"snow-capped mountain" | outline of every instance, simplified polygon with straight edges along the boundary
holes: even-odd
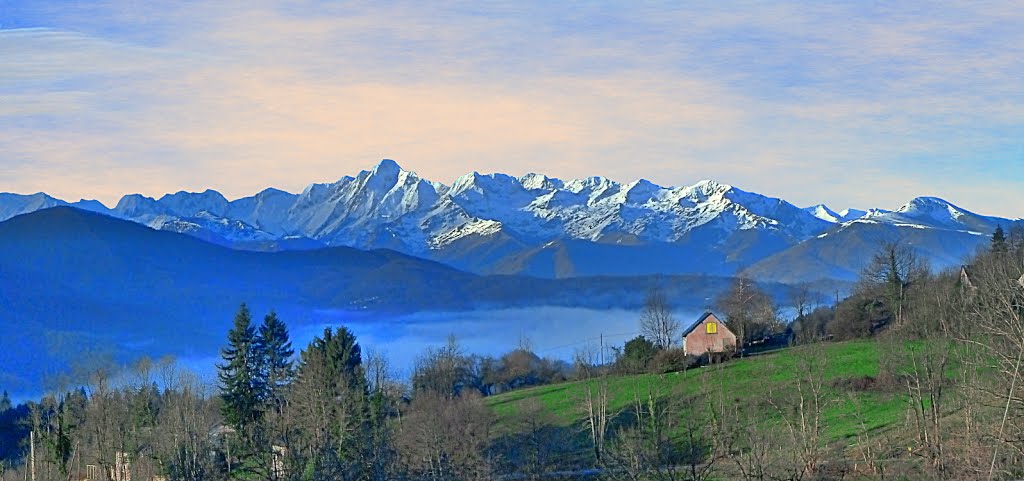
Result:
[[[218,192],[211,190],[207,190],[201,193],[192,193],[181,191],[174,194],[168,194],[164,196],[158,201],[166,210],[172,214],[182,216],[189,216],[201,212],[206,212],[215,216],[222,216],[226,213],[229,202],[223,195]]]
[[[869,212],[856,209],[848,208],[836,213],[824,204],[820,204],[803,209],[816,217],[831,223],[840,223],[855,220],[865,216]]]
[[[952,230],[978,234],[989,235],[1000,224],[1007,224],[1008,220],[976,214],[936,197],[918,197],[894,211],[871,211],[861,218],[865,222],[881,222],[896,225],[903,225],[919,228],[928,228]]]
[[[825,278],[853,280],[875,252],[879,244],[885,242],[900,242],[912,246],[920,258],[936,269],[961,264],[980,247],[988,244],[991,233],[998,227],[1008,229],[1014,226],[1024,227],[1022,219],[1007,219],[978,215],[936,197],[917,197],[894,211],[873,209],[852,220],[839,223],[835,228],[752,264],[745,272],[754,277],[789,282],[813,281]]]
[[[845,209],[839,213],[822,204],[802,209],[787,202],[709,180],[683,187],[662,187],[643,179],[623,184],[602,177],[562,180],[533,173],[518,177],[473,172],[459,177],[450,186],[420,178],[387,158],[370,170],[326,184],[311,184],[298,195],[270,188],[250,197],[229,201],[213,189],[199,193],[179,192],[155,199],[136,194],[124,196],[112,210],[94,201],[81,201],[74,206],[142,223],[156,229],[184,233],[229,247],[262,250],[347,246],[365,249],[388,248],[481,273],[528,274],[549,277],[608,274],[691,273],[729,274],[783,255],[796,248],[810,252],[816,245],[859,234],[867,226],[884,226],[890,229],[917,229],[922,236],[941,236],[951,232],[977,237],[1018,221],[980,216],[937,198],[921,197],[894,211]],[[28,196],[0,195],[0,222],[11,216],[67,203],[42,194]]]

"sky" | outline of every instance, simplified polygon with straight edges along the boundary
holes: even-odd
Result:
[[[643,178],[667,187],[711,179],[806,206],[823,202],[834,208],[896,208],[916,196],[937,195],[980,214],[1024,217],[1024,10],[1018,2],[881,2],[860,0],[847,2],[496,2],[126,1],[81,2],[0,0],[0,191],[27,193],[42,191],[63,199],[96,198],[112,206],[122,194],[217,190],[233,200],[272,187],[298,192],[310,183],[335,181],[390,158],[427,179],[448,183],[467,172],[540,173],[565,179],[600,175],[624,182]]]

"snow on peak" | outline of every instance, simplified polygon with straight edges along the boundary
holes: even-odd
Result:
[[[824,204],[819,204],[814,206],[805,208],[804,210],[809,213],[822,220],[832,223],[837,223],[843,220],[843,216],[830,209]]]
[[[935,221],[940,223],[957,222],[964,216],[973,214],[950,203],[938,197],[918,197],[893,212],[896,214],[920,220],[926,220]]]
[[[843,210],[838,213],[843,221],[849,221],[858,219],[863,217],[869,213],[862,210],[852,208],[848,208]]]
[[[477,187],[480,181],[481,176],[478,172],[475,171],[459,176],[453,183],[450,190],[451,195],[456,195]]]
[[[941,198],[928,196],[921,196],[913,199],[909,202],[895,211],[899,213],[919,212],[950,211],[950,209],[960,211],[960,209]]]
[[[523,187],[530,190],[554,190],[562,188],[564,184],[561,180],[549,177],[543,174],[529,173],[519,178],[518,180]]]
[[[450,195],[455,196],[472,192],[478,194],[500,193],[503,192],[507,193],[524,190],[524,188],[518,179],[505,174],[493,173],[484,175],[474,171],[468,174],[463,175],[456,179],[450,190]]]
[[[375,175],[379,175],[390,178],[397,177],[400,173],[405,172],[398,164],[398,163],[391,159],[383,159],[370,171]]]
[[[638,180],[622,186],[622,190],[625,194],[625,201],[630,203],[641,204],[653,199],[665,189],[644,179]]]
[[[183,216],[190,216],[204,210],[217,215],[223,215],[227,211],[228,201],[224,196],[215,190],[208,189],[200,193],[181,191],[174,194],[167,194],[160,198],[157,202],[163,206],[172,213]]]
[[[601,176],[593,176],[581,179],[574,179],[569,181],[564,184],[565,189],[573,193],[580,193],[586,190],[597,192],[608,190],[610,188],[619,186],[617,183]]]
[[[130,194],[122,197],[114,208],[113,211],[119,215],[125,217],[133,217],[146,214],[157,215],[165,214],[165,208],[154,199],[140,194]]]
[[[684,189],[692,196],[703,198],[719,195],[723,195],[734,188],[730,185],[720,183],[713,180],[701,180],[695,184]]]

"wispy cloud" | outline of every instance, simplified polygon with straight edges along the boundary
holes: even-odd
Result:
[[[230,196],[248,195],[270,185],[292,190],[359,171],[381,157],[392,157],[426,177],[447,182],[467,171],[543,172],[567,178],[598,174],[626,181],[643,176],[661,184],[682,184],[709,177],[801,203],[895,207],[917,194],[937,194],[984,213],[1021,216],[1014,206],[1024,204],[1024,83],[1024,12],[1011,3],[900,4],[759,2],[637,6],[631,2],[577,5],[380,2],[328,3],[310,2],[248,2],[245,8],[212,2],[149,4],[110,2],[69,7],[16,4],[0,23],[0,164],[6,170],[0,190],[48,192],[70,198],[95,196],[109,202],[130,190],[156,195],[169,191],[215,187]]]

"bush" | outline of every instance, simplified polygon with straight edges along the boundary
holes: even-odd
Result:
[[[849,392],[867,392],[896,393],[903,392],[906,381],[906,376],[899,375],[895,375],[883,369],[880,373],[878,377],[866,376],[860,376],[848,377],[836,379],[831,382],[831,386],[838,390]]]
[[[650,363],[649,371],[656,374],[681,371],[697,365],[698,359],[697,357],[686,355],[682,349],[674,348],[660,350],[654,357]]]
[[[883,303],[868,292],[856,293],[840,303],[836,310],[834,317],[827,326],[827,333],[838,341],[870,337],[889,323],[891,316]]]
[[[652,361],[660,350],[650,341],[641,335],[625,343],[625,344],[613,367],[615,372],[623,374],[636,374],[647,372],[650,367]]]

